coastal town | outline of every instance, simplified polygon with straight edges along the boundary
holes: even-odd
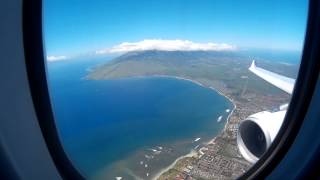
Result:
[[[242,157],[238,149],[236,140],[237,136],[238,128],[240,121],[252,114],[260,111],[273,109],[282,103],[289,100],[289,96],[281,96],[277,97],[273,96],[264,96],[259,94],[259,99],[257,94],[252,93],[248,94],[242,93],[241,96],[234,96],[228,88],[212,83],[206,81],[199,83],[217,91],[234,103],[234,109],[230,114],[224,129],[221,133],[209,142],[201,147],[193,157],[186,157],[177,162],[173,167],[156,178],[160,180],[182,180],[205,179],[236,179],[248,170],[253,165]]]

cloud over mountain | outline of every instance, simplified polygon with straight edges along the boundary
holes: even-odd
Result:
[[[123,53],[133,51],[155,50],[170,51],[217,51],[236,50],[236,46],[231,45],[223,43],[198,43],[187,40],[172,40],[152,39],[146,39],[148,40],[144,40],[137,42],[124,42],[120,44],[107,49],[96,51],[96,54],[120,53]]]
[[[65,56],[47,56],[47,61],[58,61],[67,59],[67,57]]]

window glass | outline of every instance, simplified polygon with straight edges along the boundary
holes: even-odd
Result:
[[[49,89],[58,133],[65,151],[76,168],[86,177],[93,179],[235,179],[248,170],[269,148],[280,128],[288,107],[299,67],[305,33],[308,1],[276,0],[260,1],[170,0],[110,0],[78,1],[44,0],[43,23]]]

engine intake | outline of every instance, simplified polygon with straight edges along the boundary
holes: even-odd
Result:
[[[267,150],[270,146],[278,132],[282,124],[286,111],[287,110],[275,112],[272,113],[267,111],[260,112],[250,116],[246,119],[240,122],[239,128],[237,136],[237,142],[239,150],[243,157],[251,163],[255,163]]]
[[[262,130],[255,122],[251,121],[246,121],[241,124],[240,133],[240,135],[244,144],[251,153],[258,158],[262,156],[262,154],[266,151],[267,145],[266,139],[264,134]]]

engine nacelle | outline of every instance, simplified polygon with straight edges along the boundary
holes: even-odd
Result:
[[[254,164],[266,151],[270,146],[277,134],[281,126],[285,116],[287,110],[280,110],[282,111],[272,112],[264,111],[251,115],[246,119],[240,122],[239,128],[237,136],[237,142],[239,150],[245,159]]]

